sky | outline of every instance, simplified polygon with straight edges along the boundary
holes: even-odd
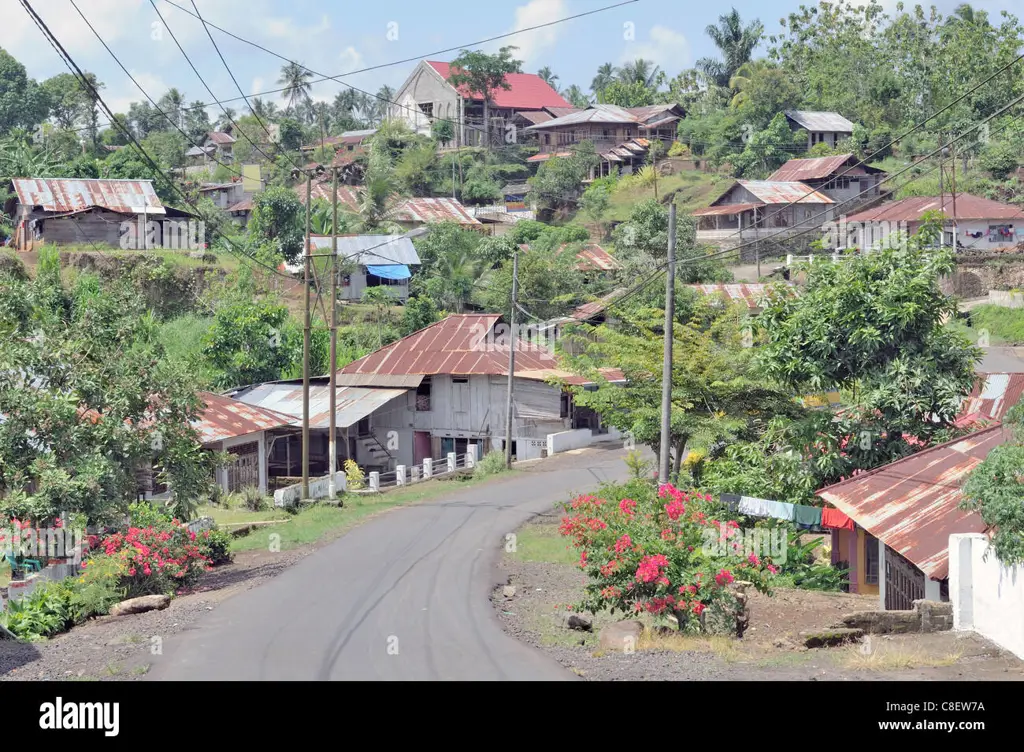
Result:
[[[688,0],[516,0],[503,2],[464,0],[194,0],[204,19],[322,75],[340,78],[349,85],[373,93],[386,83],[397,91],[420,59],[451,60],[462,46],[494,52],[502,45],[514,45],[527,73],[548,65],[559,77],[559,88],[575,83],[587,90],[597,67],[606,62],[617,64],[640,57],[652,60],[672,77],[701,57],[717,53],[703,30],[731,6]],[[200,21],[162,0],[74,0],[91,24],[144,90],[155,100],[173,85],[189,100],[237,99],[226,104],[241,113],[247,108]],[[29,0],[80,68],[95,73],[104,84],[103,97],[115,112],[125,112],[130,102],[146,98],[94,36],[70,0]],[[0,0],[4,32],[0,45],[24,64],[30,76],[40,80],[68,70],[16,0]],[[277,80],[284,60],[210,29],[245,95],[279,99]],[[732,4],[745,19],[761,18],[769,34],[779,29],[779,20],[800,7],[800,0],[738,0]],[[1024,9],[1018,0],[979,0],[972,4],[996,17],[1001,10]],[[314,85],[313,98],[330,100],[345,86],[333,80]],[[536,30],[521,30],[614,5],[611,9]],[[211,97],[171,37],[172,32],[216,97]],[[940,12],[949,13],[960,0],[933,0]],[[486,45],[474,44],[493,36],[517,33]],[[193,0],[172,0],[191,11]],[[898,0],[883,0],[884,7],[895,8]],[[214,104],[209,109],[212,119],[221,113]],[[160,23],[152,1],[167,24]]]

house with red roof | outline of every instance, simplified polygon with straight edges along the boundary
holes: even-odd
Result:
[[[448,81],[452,73],[450,63],[435,61],[421,61],[394,97],[390,113],[392,119],[402,120],[419,133],[429,134],[435,120],[449,120],[454,126],[454,146],[479,146],[508,142],[509,137],[521,142],[525,135],[522,131],[525,124],[532,124],[537,119],[551,119],[558,116],[554,112],[572,111],[572,106],[553,88],[536,74],[514,73],[505,76],[509,89],[499,88],[490,93],[486,106],[490,138],[485,132],[485,103],[482,93],[469,91],[464,85],[457,88]]]

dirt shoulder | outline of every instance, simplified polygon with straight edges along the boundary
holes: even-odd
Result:
[[[1024,662],[973,633],[951,632],[889,636],[871,636],[865,644],[816,649],[805,648],[799,633],[829,628],[845,613],[876,608],[877,598],[852,594],[780,589],[771,597],[755,593],[751,598],[750,626],[744,638],[670,635],[643,638],[634,653],[603,652],[599,648],[599,629],[629,616],[601,614],[594,617],[592,633],[568,629],[566,605],[580,600],[586,580],[557,532],[558,512],[536,518],[517,533],[516,552],[506,552],[500,566],[516,593],[508,598],[500,587],[492,597],[500,621],[509,634],[543,651],[581,677],[598,680],[1024,680]],[[653,628],[659,624],[646,616],[640,619]]]

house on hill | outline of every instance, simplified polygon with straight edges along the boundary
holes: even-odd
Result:
[[[485,234],[489,234],[489,227],[480,222],[462,203],[453,198],[431,197],[399,199],[386,218],[407,230],[442,222],[454,222],[466,228]],[[352,213],[358,213],[361,200],[359,194],[361,186],[338,185],[339,206]],[[314,200],[319,199],[331,204],[332,198],[332,181],[329,179],[312,183],[311,192]],[[293,188],[302,203],[306,203],[306,187],[303,182]]]
[[[791,159],[765,180],[776,182],[802,182],[839,203],[851,201],[852,205],[843,204],[845,209],[855,210],[867,203],[880,201],[885,195],[880,185],[886,177],[886,173],[880,169],[861,164],[854,154],[850,153],[830,157]]]
[[[340,283],[339,300],[359,301],[367,288],[380,287],[397,300],[405,302],[409,296],[409,283],[413,267],[419,266],[421,262],[412,240],[404,236],[368,235],[337,236],[338,255],[342,260],[343,269],[349,269],[342,276]],[[314,253],[330,252],[332,248],[332,236],[315,235],[310,238]]]
[[[497,314],[467,314],[450,316],[339,369],[338,384],[365,389],[394,388],[397,383],[408,391],[387,408],[370,414],[361,430],[363,435],[375,437],[375,445],[396,447],[387,451],[389,467],[421,465],[424,459],[445,457],[449,452],[464,454],[471,443],[478,447],[478,457],[504,447],[506,400],[509,351],[508,334]],[[545,456],[550,436],[574,431],[605,431],[593,411],[575,406],[570,393],[547,379],[559,379],[568,384],[582,385],[585,380],[562,370],[548,349],[537,342],[517,337],[513,406],[512,454],[520,460]],[[622,380],[621,372],[608,371],[609,380]],[[361,464],[374,458],[360,453]]]
[[[11,181],[14,195],[5,202],[4,211],[13,219],[14,231],[12,245],[19,250],[28,251],[47,244],[86,246],[98,245],[119,248],[130,235],[133,240],[128,246],[132,249],[147,247],[168,248],[189,248],[194,238],[180,238],[176,227],[168,227],[166,220],[191,218],[191,213],[164,206],[149,180],[83,179],[43,178],[38,179],[16,178]]]
[[[450,63],[434,61],[421,61],[398,91],[390,108],[390,118],[406,122],[417,133],[429,134],[435,120],[441,119],[453,122],[456,146],[488,146],[494,143],[505,143],[509,127],[517,129],[518,117],[525,113],[545,113],[550,108],[571,108],[570,104],[553,88],[536,74],[514,73],[505,76],[510,89],[499,88],[491,92],[488,110],[491,132],[489,137],[484,132],[484,109],[482,93],[469,91],[464,87],[455,88],[448,80],[451,74]]]
[[[882,224],[888,228],[896,227],[912,236],[921,228],[923,215],[927,212],[939,211],[945,216],[941,241],[944,246],[955,246],[957,250],[1001,252],[1015,248],[1024,241],[1024,211],[1014,206],[965,193],[953,195],[913,197],[891,202],[845,217],[845,223],[851,227],[852,236],[846,243],[850,246],[873,246],[867,233]],[[863,231],[859,237],[856,233],[859,225]]]
[[[810,235],[832,219],[832,207],[836,202],[823,193],[801,182],[759,181],[737,180],[708,207],[690,213],[697,218],[697,241],[727,249],[759,241],[766,242],[762,255],[768,252],[770,242],[779,242],[797,234]],[[742,249],[742,259],[751,261],[755,256],[755,248],[747,246]]]
[[[679,104],[664,104],[645,107],[627,108],[605,104],[598,104],[585,109],[529,126],[526,130],[538,134],[542,154],[564,151],[569,147],[584,141],[591,141],[599,153],[610,151],[619,145],[637,138],[671,143],[675,138],[679,122],[685,113]]]
[[[202,165],[214,161],[230,164],[233,159],[233,146],[236,141],[235,137],[226,131],[213,131],[208,133],[202,144],[193,147],[186,152],[185,156],[191,165]]]
[[[824,143],[833,149],[841,141],[852,136],[854,128],[854,124],[836,112],[787,110],[784,114],[790,127],[794,131],[805,130],[808,134],[807,150],[819,143]]]

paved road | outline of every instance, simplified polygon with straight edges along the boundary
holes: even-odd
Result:
[[[576,677],[553,661],[503,633],[488,598],[499,577],[496,566],[507,535],[533,515],[568,497],[569,492],[593,489],[600,481],[626,479],[622,448],[594,448],[524,465],[523,473],[477,488],[455,491],[445,498],[391,511],[359,527],[332,544],[317,551],[266,584],[229,599],[196,623],[195,627],[167,641],[162,655],[146,678],[156,680],[572,680]]]

